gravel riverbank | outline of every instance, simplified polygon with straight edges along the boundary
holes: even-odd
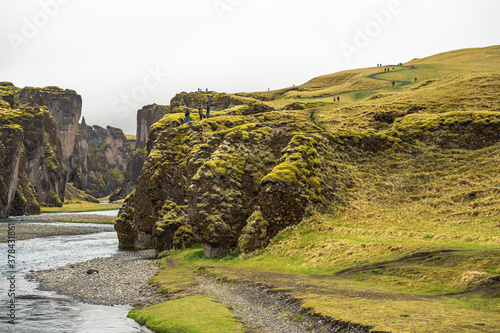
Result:
[[[0,243],[8,241],[8,224],[15,223],[15,240],[22,240],[52,236],[87,234],[110,231],[114,231],[113,224],[104,224],[97,226],[91,226],[87,223],[101,223],[104,221],[113,221],[117,217],[94,214],[82,215],[76,214],[52,214],[48,215],[36,215],[17,218],[12,218],[8,220],[3,220],[0,224]],[[62,220],[69,221],[80,222],[82,225],[69,225],[65,223],[61,223],[57,225],[51,224]]]
[[[149,306],[161,302],[162,298],[147,282],[158,270],[154,257],[154,250],[132,252],[124,252],[112,257],[95,259],[80,263],[68,265],[57,269],[28,273],[28,278],[37,280],[41,282],[41,289],[56,291],[66,295],[73,296],[77,299],[89,303],[107,305],[120,305]],[[98,271],[88,275],[89,270]]]

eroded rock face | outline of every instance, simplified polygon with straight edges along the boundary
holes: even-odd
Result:
[[[150,127],[159,120],[166,114],[170,112],[170,106],[166,106],[162,105],[153,104],[145,106],[138,111],[137,112],[137,119],[136,142],[135,149],[144,149],[146,146],[150,131]]]
[[[22,104],[27,103],[42,106],[46,106],[51,113],[55,121],[57,129],[57,135],[60,141],[63,157],[66,165],[70,165],[69,161],[73,153],[75,145],[75,141],[78,131],[78,123],[81,116],[82,100],[81,96],[72,90],[64,90],[57,87],[36,88],[26,87],[21,90],[19,94],[19,100]]]
[[[124,181],[122,185],[122,193],[127,195],[136,189],[136,183],[147,155],[147,150],[146,148],[151,126],[159,120],[166,114],[170,112],[171,108],[168,106],[153,104],[142,107],[137,113],[136,145],[125,171],[124,177]]]
[[[1,134],[0,139],[0,218],[7,218],[10,214],[11,206],[15,196],[18,183],[19,173],[19,169],[21,161],[24,135],[22,129],[17,126],[6,125],[0,127]]]
[[[123,175],[131,158],[132,148],[121,129],[108,126],[106,129],[96,125],[90,126],[85,123],[85,119],[82,119],[76,140],[76,146],[72,157],[73,165],[69,178],[69,182],[72,182],[76,188],[82,190],[95,197],[103,197],[109,195],[117,189],[121,187],[123,182]]]
[[[45,203],[50,206],[59,206],[64,198],[64,191],[66,179],[66,171],[59,142],[57,135],[55,124],[50,112],[44,107],[24,107],[20,109],[3,109],[4,118],[3,124],[18,125],[24,134],[23,137],[23,152],[24,160],[22,164],[26,171],[31,184],[36,190],[39,203]]]
[[[57,134],[55,122],[51,114],[45,106],[28,106],[24,105],[20,108],[11,109],[9,103],[2,103],[0,110],[0,126],[2,133],[1,139],[2,147],[1,175],[0,188],[1,206],[2,216],[15,215],[34,214],[40,211],[38,202],[53,206],[60,206],[64,197],[64,192],[66,177],[66,172],[59,140]],[[20,89],[13,86],[1,86],[0,95],[15,96],[19,93]],[[13,102],[14,107],[19,105]]]
[[[134,194],[128,197],[126,206],[120,216],[117,228],[121,247],[138,248],[156,247],[157,252],[190,245],[195,241],[201,243],[206,257],[224,256],[237,247],[242,252],[249,252],[266,245],[273,236],[286,227],[300,222],[307,213],[310,206],[325,206],[335,186],[327,186],[329,180],[322,173],[330,166],[326,161],[331,157],[327,152],[328,140],[319,134],[323,131],[310,123],[304,113],[288,112],[261,113],[247,116],[225,116],[183,124],[183,114],[170,114],[154,125],[150,137],[151,151],[144,164]]]

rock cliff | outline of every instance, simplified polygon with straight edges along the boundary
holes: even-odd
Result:
[[[55,121],[57,129],[57,135],[60,141],[64,162],[70,171],[73,167],[72,157],[74,154],[75,141],[78,130],[78,123],[81,116],[82,102],[82,98],[74,91],[69,89],[65,90],[55,87],[38,88],[26,87],[21,90],[19,94],[19,103],[33,105],[46,106],[51,113]]]
[[[106,129],[96,125],[92,126],[87,125],[84,118],[83,118],[79,128],[74,151],[74,168],[69,176],[69,182],[73,183],[76,188],[82,190],[95,197],[104,197],[109,195],[117,189],[122,187],[123,180],[123,175],[131,158],[132,148],[128,140],[120,129],[108,126]]]
[[[150,131],[150,127],[164,116],[165,114],[170,113],[170,106],[166,106],[154,104],[145,106],[138,111],[137,112],[137,117],[136,144],[135,149],[142,149],[146,147],[147,141]]]
[[[150,133],[150,129],[152,125],[162,118],[165,114],[170,113],[172,107],[161,105],[153,104],[142,107],[137,113],[137,119],[136,142],[135,149],[127,166],[121,192],[125,196],[131,193],[135,189],[137,180],[145,160],[146,154],[146,147],[148,138]]]
[[[34,100],[24,103],[25,99],[21,98],[23,91],[9,83],[1,83],[0,88],[0,126],[2,130],[2,144],[1,153],[3,158],[1,163],[2,175],[1,186],[2,215],[18,215],[39,213],[39,203],[51,206],[61,206],[64,199],[64,191],[66,180],[66,169],[64,164],[63,155],[57,132],[55,121],[47,107],[36,104]]]
[[[21,158],[21,154],[23,146],[24,133],[20,127],[16,125],[6,125],[0,126],[1,133],[0,140],[0,218],[7,218],[10,214],[11,206],[15,196],[18,183]]]
[[[245,115],[269,111],[273,110],[272,108],[255,99],[214,92],[200,92],[190,93],[182,92],[173,97],[168,106],[154,104],[143,107],[137,114],[137,130],[136,135],[137,139],[136,146],[132,159],[125,173],[125,177],[121,192],[127,195],[133,191],[136,187],[136,183],[148,152],[152,149],[155,133],[151,139],[150,134],[151,126],[162,118],[165,114],[178,113],[184,113],[186,109],[190,109],[192,113],[197,113],[198,105],[201,104],[205,114],[207,105],[209,103],[212,114],[221,110],[231,110],[225,112],[235,115]],[[150,145],[148,148],[148,141]]]
[[[337,177],[326,177],[325,174],[335,174],[335,165],[329,144],[329,135],[310,121],[304,113],[285,111],[259,113],[245,116],[225,115],[184,124],[184,114],[169,114],[153,125],[148,144],[153,146],[139,176],[136,190],[127,199],[115,226],[122,248],[145,248],[154,247],[159,252],[172,248],[179,248],[197,242],[202,244],[206,256],[211,257],[223,256],[237,247],[241,252],[252,251],[265,244],[281,230],[287,226],[299,223],[312,207],[323,209],[336,202],[340,186]]]

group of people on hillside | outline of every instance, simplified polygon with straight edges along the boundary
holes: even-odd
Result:
[[[204,116],[203,112],[203,108],[201,104],[202,103],[198,103],[198,111],[200,120],[202,120],[205,118],[210,118],[210,109],[211,107],[209,102],[207,102],[206,109],[206,113]],[[190,110],[187,106],[185,113],[185,123],[188,123],[190,119]]]

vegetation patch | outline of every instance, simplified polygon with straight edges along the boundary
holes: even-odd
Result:
[[[245,332],[243,325],[236,318],[227,307],[217,301],[214,297],[203,295],[192,295],[182,297],[155,305],[144,309],[135,309],[130,312],[128,316],[143,325],[145,325],[156,332],[224,332]]]

